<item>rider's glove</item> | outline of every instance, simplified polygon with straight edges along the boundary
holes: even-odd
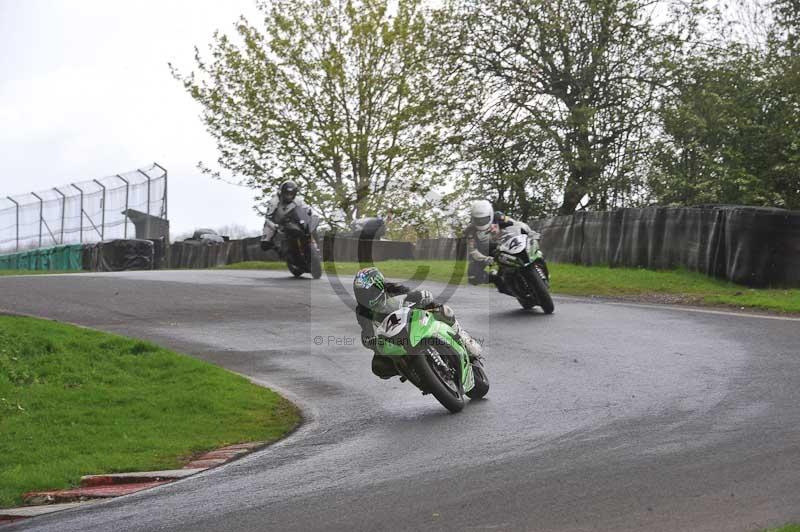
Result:
[[[413,291],[408,294],[406,298],[408,302],[414,303],[417,307],[421,308],[425,308],[434,305],[434,298],[432,293],[428,290],[420,290],[418,291]]]
[[[434,299],[434,297],[432,293],[426,290],[422,300],[421,299],[420,306],[423,308],[432,308],[438,306]]]
[[[493,257],[486,257],[485,261],[484,262],[486,266],[490,266],[494,264],[495,261]]]

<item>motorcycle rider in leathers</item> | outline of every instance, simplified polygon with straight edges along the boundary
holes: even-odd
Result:
[[[468,282],[473,285],[483,284],[493,282],[500,292],[509,293],[505,281],[495,272],[486,271],[486,267],[494,263],[493,257],[499,237],[506,232],[513,232],[534,235],[534,231],[525,223],[513,219],[500,212],[495,212],[493,205],[487,200],[477,200],[471,203],[470,212],[470,225],[466,228],[464,233],[467,243],[467,250],[469,259],[468,274]]]
[[[434,301],[432,293],[427,290],[413,290],[399,283],[393,283],[386,280],[378,268],[370,267],[360,270],[354,277],[353,288],[357,303],[355,311],[357,321],[361,328],[361,338],[363,346],[374,351],[372,370],[375,375],[383,379],[387,379],[399,375],[390,356],[380,355],[375,349],[377,340],[376,329],[388,315],[411,302],[414,307],[431,311],[437,319],[451,326],[459,337],[472,358],[479,358],[481,354],[481,347],[459,324],[451,307]]]
[[[294,211],[295,207],[304,207],[305,203],[297,196],[299,189],[297,185],[291,181],[286,181],[280,187],[279,191],[272,196],[266,208],[266,216],[261,243],[261,248],[265,251],[274,247],[277,242],[274,242],[275,236],[279,228],[286,218],[290,214]]]

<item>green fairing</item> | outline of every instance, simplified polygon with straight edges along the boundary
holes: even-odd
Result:
[[[466,352],[464,348],[454,337],[455,333],[453,329],[448,325],[435,319],[431,313],[421,310],[412,310],[411,326],[409,335],[411,345],[415,347],[425,338],[438,338],[444,341],[451,347],[461,356],[466,356]],[[423,323],[427,315],[427,323]]]
[[[377,347],[381,354],[389,356],[402,356],[406,355],[405,349],[401,346],[392,343],[387,341],[383,338],[378,338],[377,343]]]
[[[436,320],[431,313],[423,310],[412,309],[411,314],[411,325],[409,333],[410,346],[415,347],[425,338],[439,338],[456,351],[460,356],[465,356],[466,352],[462,345],[454,338],[455,333],[451,327],[444,323]],[[378,339],[377,344],[382,354],[392,356],[402,356],[407,354],[405,348],[382,337]],[[428,317],[427,323],[422,323],[427,315]]]
[[[416,347],[424,339],[436,338],[442,341],[452,348],[459,356],[462,363],[462,369],[461,381],[464,385],[464,391],[470,391],[474,385],[471,364],[466,350],[460,342],[455,339],[455,331],[447,324],[438,320],[428,311],[417,309],[411,309],[410,313],[409,342],[412,347]],[[408,354],[405,348],[380,337],[377,342],[378,349],[383,355],[392,356],[403,356]]]

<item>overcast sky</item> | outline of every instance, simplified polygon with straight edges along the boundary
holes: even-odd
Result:
[[[71,182],[97,178],[135,169],[156,161],[169,170],[169,214],[173,235],[199,227],[215,227],[236,223],[258,231],[262,222],[252,209],[254,195],[250,190],[216,181],[200,174],[195,165],[200,160],[212,164],[216,158],[215,145],[199,120],[200,108],[170,75],[167,61],[187,71],[193,67],[193,46],[206,47],[215,28],[229,32],[241,13],[256,21],[257,15],[253,0],[0,0],[0,197],[45,189]]]

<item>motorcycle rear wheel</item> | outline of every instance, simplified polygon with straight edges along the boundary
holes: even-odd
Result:
[[[425,391],[430,393],[446,408],[452,413],[459,413],[464,407],[465,401],[459,390],[457,382],[453,379],[447,379],[443,374],[443,370],[433,356],[437,356],[444,361],[448,357],[455,357],[440,346],[429,346],[426,351],[415,355],[410,355],[410,364],[418,376]]]

